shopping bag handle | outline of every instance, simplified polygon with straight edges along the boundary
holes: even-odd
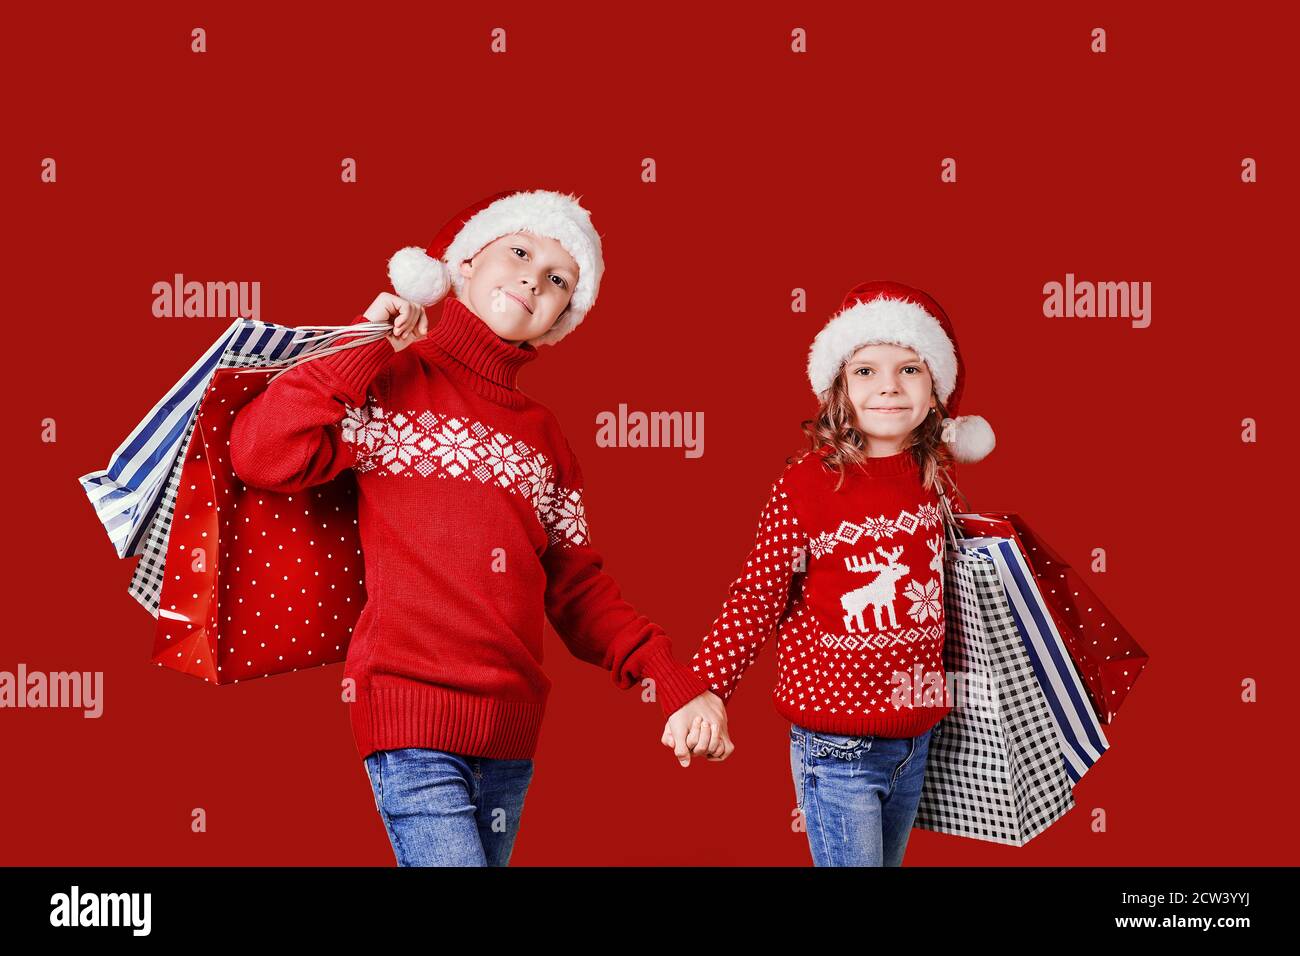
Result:
[[[260,368],[278,370],[266,380],[268,385],[286,372],[302,364],[349,349],[364,346],[383,339],[393,332],[392,320],[368,320],[360,323],[331,326],[306,326],[301,328],[320,331],[316,334],[305,336],[297,341],[316,343],[292,358],[269,363]],[[351,341],[343,341],[350,336],[357,336]]]
[[[945,494],[940,494],[939,496],[942,519],[945,529],[946,539],[950,541],[955,552],[960,550],[957,523]]]

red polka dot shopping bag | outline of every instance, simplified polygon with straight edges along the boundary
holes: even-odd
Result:
[[[357,520],[357,491],[354,473],[346,470],[327,483],[286,495],[249,487],[234,474],[229,453],[229,433],[237,411],[262,392],[278,368],[218,368],[200,401],[194,431],[181,472],[167,549],[153,656],[153,662],[220,684],[344,661],[350,637],[365,601],[364,566]]]
[[[1066,562],[1031,530],[1020,515],[1006,513],[954,514],[963,534],[972,537],[999,537],[1013,540],[1030,568],[1057,630],[1083,681],[1095,713],[1102,724],[1110,724],[1148,661],[1148,655],[1099,599],[1077,571]]]

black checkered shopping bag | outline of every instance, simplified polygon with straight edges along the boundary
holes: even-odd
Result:
[[[941,721],[941,732],[932,738],[921,796],[914,827],[1010,845],[1022,846],[1074,807],[1074,801],[1052,715],[1024,646],[994,561],[985,554],[949,546],[946,550],[943,592],[946,620],[944,659],[956,693],[953,708]]]

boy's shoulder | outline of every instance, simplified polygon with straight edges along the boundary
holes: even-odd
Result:
[[[503,429],[551,462],[554,467],[561,470],[576,462],[576,455],[559,417],[550,407],[523,390],[518,390],[523,399],[519,406],[508,410],[509,425],[502,423]]]
[[[527,408],[536,422],[540,434],[554,457],[562,459],[576,457],[560,420],[551,408],[531,396],[527,396]]]

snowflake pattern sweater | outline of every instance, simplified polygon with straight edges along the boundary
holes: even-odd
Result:
[[[938,494],[922,489],[918,466],[910,450],[849,466],[842,488],[834,490],[838,475],[824,463],[825,447],[789,465],[772,488],[752,548],[712,628],[692,660],[696,674],[726,701],[773,632],[777,633],[778,676],[773,698],[778,712],[793,723],[815,731],[846,735],[919,736],[952,709],[944,690],[943,527]]]
[[[582,471],[552,412],[516,388],[517,372],[538,356],[534,346],[506,343],[456,298],[448,298],[430,335],[398,353],[386,339],[311,361],[286,372],[238,413],[231,429],[231,462],[236,475],[248,485],[289,494],[330,480],[349,467],[356,474],[367,600],[350,639],[344,674],[356,681],[350,719],[361,758],[379,750],[418,746],[492,758],[532,758],[551,684],[542,669],[544,615],[576,657],[609,670],[620,689],[651,677],[666,716],[706,690],[689,667],[674,660],[668,635],[627,603],[592,545],[584,508]]]

